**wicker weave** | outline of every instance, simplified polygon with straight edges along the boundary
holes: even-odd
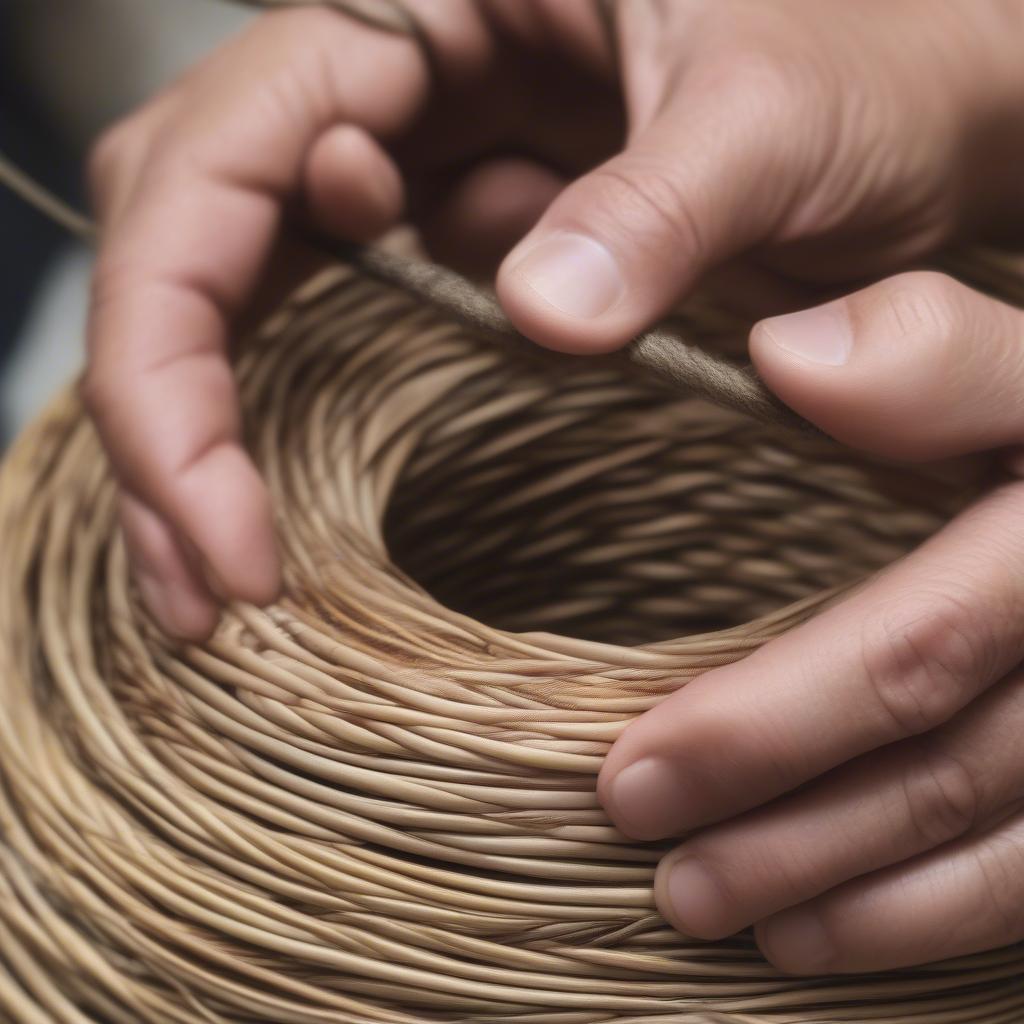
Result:
[[[582,361],[556,373],[473,335],[405,293],[342,269],[310,283],[240,354],[239,369],[252,449],[272,489],[285,557],[286,594],[273,608],[231,607],[209,644],[178,649],[161,637],[134,597],[113,515],[114,492],[104,456],[71,391],[17,443],[0,476],[0,1017],[15,1024],[444,1021],[562,1024],[609,1022],[1019,1022],[1024,1014],[1020,947],[876,978],[788,979],[775,974],[745,936],[713,945],[678,937],[654,912],[650,881],[659,849],[630,843],[610,827],[594,798],[601,757],[628,721],[705,669],[735,660],[809,615],[934,530],[965,501],[965,489],[937,471],[890,469],[841,451],[824,439],[783,432]],[[706,314],[690,328],[707,344],[736,325]]]

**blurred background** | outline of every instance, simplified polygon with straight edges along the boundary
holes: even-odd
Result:
[[[221,0],[0,0],[0,151],[64,199],[85,210],[83,170],[90,143],[103,128],[132,109],[214,45],[243,26],[252,13]],[[7,444],[20,427],[81,366],[91,253],[0,185],[0,444]]]

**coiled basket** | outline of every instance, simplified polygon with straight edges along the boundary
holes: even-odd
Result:
[[[176,647],[152,626],[130,586],[108,465],[72,390],[19,440],[0,474],[0,1016],[15,1024],[222,1024],[425,1024],[430,1021],[517,1024],[769,1024],[1018,1022],[1024,1019],[1023,950],[1017,948],[870,978],[786,979],[762,961],[748,936],[710,945],[680,937],[655,913],[650,884],[659,850],[629,842],[606,821],[593,792],[602,756],[630,720],[703,671],[735,660],[807,617],[932,532],[968,499],[963,485],[937,471],[893,469],[846,452],[824,438],[770,427],[614,368],[582,360],[545,365],[479,336],[410,294],[351,269],[335,269],[306,286],[241,351],[238,366],[252,450],[272,489],[285,564],[286,592],[274,607],[231,606],[211,642]],[[727,342],[737,324],[706,311],[687,326],[706,346]]]

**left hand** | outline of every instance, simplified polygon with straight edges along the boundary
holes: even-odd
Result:
[[[710,671],[630,726],[608,754],[598,791],[617,827],[637,839],[660,839],[696,830],[662,860],[655,880],[658,908],[675,927],[696,938],[718,939],[753,924],[760,949],[777,968],[798,974],[888,969],[963,955],[1024,940],[1024,489],[1024,481],[1012,480],[983,498],[926,543],[836,606],[735,664]],[[783,400],[842,442],[882,455],[918,461],[1024,444],[1024,313],[931,272],[900,275],[820,307],[763,321],[754,328],[750,345],[758,372]]]

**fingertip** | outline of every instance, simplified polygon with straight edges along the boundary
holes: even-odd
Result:
[[[237,574],[230,585],[219,582],[220,576],[212,574],[214,579],[218,581],[217,591],[224,595],[224,600],[235,599],[261,607],[271,604],[280,596],[282,584],[281,572],[275,537],[272,530],[268,530],[255,540],[250,549],[252,564],[246,567],[246,572]]]
[[[821,372],[824,368],[845,366],[849,361],[853,350],[854,336],[849,310],[845,299],[837,299],[799,311],[765,318],[753,326],[750,336],[751,355],[759,369],[766,370],[793,366],[812,372]]]
[[[1020,440],[1023,420],[1017,398],[1024,372],[1019,343],[1020,312],[979,293],[940,273],[916,271],[890,277],[840,299],[759,322],[750,333],[750,354],[759,376],[785,403],[843,443],[873,453],[912,462],[933,460],[984,450]]]
[[[687,778],[676,761],[657,753],[641,756],[622,767],[603,783],[599,791],[604,808],[618,829],[630,838],[642,841],[652,841],[666,838],[677,833],[687,826],[694,812],[693,802]]]
[[[545,347],[576,354],[596,354],[611,351],[626,343],[634,332],[628,308],[629,294],[619,261],[605,245],[583,233],[572,231],[556,231],[526,238],[503,261],[497,276],[497,293],[506,313],[521,332]]]
[[[182,542],[172,527],[154,510],[137,498],[123,493],[119,505],[119,516],[135,584],[144,605],[165,633],[174,638],[186,640],[202,640],[211,633],[217,624],[218,610],[216,602],[204,584]]]
[[[241,447],[234,443],[226,443],[212,449],[176,483],[176,503],[180,524],[203,562],[204,572],[224,597],[261,605],[268,604],[277,597],[281,583],[281,569],[274,532],[273,514],[268,492],[254,464]]]
[[[323,132],[313,144],[306,159],[304,181],[308,205],[317,224],[330,233],[349,240],[370,241],[395,224],[400,216],[404,201],[404,190],[401,175],[393,160],[367,131],[353,124],[338,124]]]
[[[165,579],[159,579],[142,570],[135,570],[135,582],[144,605],[162,630],[172,639],[195,642],[206,640],[216,627],[219,617],[219,610],[216,604],[196,590]]]
[[[839,299],[814,307],[761,320],[750,330],[749,352],[756,371],[774,393],[790,406],[830,433],[844,422],[843,410],[850,404],[850,395],[856,396],[858,385],[856,371],[849,366],[854,349],[854,333],[845,300]]]
[[[681,847],[664,857],[656,870],[654,890],[656,903],[659,911],[672,927],[685,936],[706,941],[721,940],[736,931],[725,919],[724,912],[727,905],[719,882],[711,869],[685,847]]]
[[[865,336],[862,319],[854,309],[854,297],[847,297],[759,321],[749,332],[749,351],[756,373],[783,402],[837,440],[863,450],[911,460],[929,456],[928,440],[920,451],[915,439],[920,433],[920,422],[907,424],[906,375],[890,351],[882,351]]]

